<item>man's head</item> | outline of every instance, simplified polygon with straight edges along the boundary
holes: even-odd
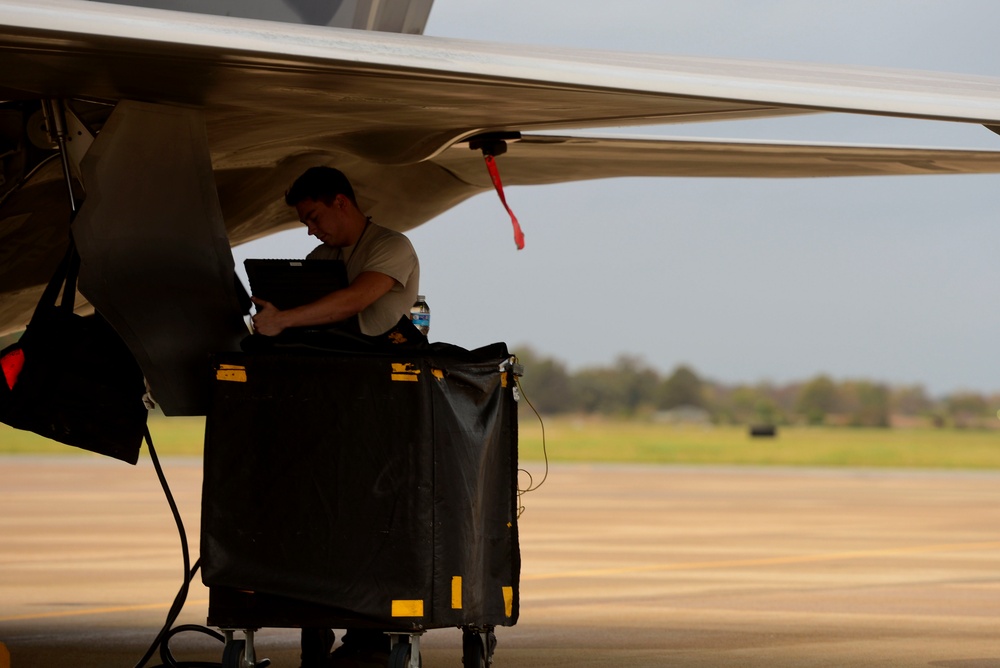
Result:
[[[311,168],[298,177],[286,193],[285,201],[288,206],[294,207],[306,199],[322,201],[328,204],[339,195],[343,195],[357,207],[354,191],[348,179],[341,171],[331,167],[320,166]]]
[[[334,247],[354,246],[363,231],[366,219],[357,206],[353,189],[345,175],[337,169],[326,167],[315,167],[308,170],[295,181],[285,196],[286,203],[296,209],[300,221],[307,226],[308,233],[326,245]]]

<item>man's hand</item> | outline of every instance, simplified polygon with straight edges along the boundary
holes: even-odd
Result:
[[[379,272],[361,272],[347,288],[332,292],[308,304],[285,310],[280,310],[271,303],[255,297],[250,298],[257,307],[257,312],[252,319],[255,331],[266,336],[276,336],[286,329],[296,327],[324,326],[339,322],[356,315],[383,295],[389,292],[396,282],[393,278]]]
[[[257,313],[251,318],[256,333],[268,336],[275,336],[281,333],[287,327],[282,322],[282,314],[284,313],[269,302],[251,296],[251,300],[257,308]]]

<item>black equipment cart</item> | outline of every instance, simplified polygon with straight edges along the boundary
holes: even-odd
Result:
[[[201,549],[203,581],[210,589],[209,624],[225,630],[227,641],[222,664],[227,668],[258,667],[252,633],[263,627],[365,627],[385,630],[392,639],[389,667],[419,666],[419,638],[426,629],[461,627],[466,666],[488,666],[495,646],[494,627],[514,625],[518,617],[519,555],[517,525],[517,395],[512,359],[503,343],[472,351],[439,344],[419,349],[342,353],[298,348],[216,356],[213,399],[206,430]],[[245,640],[232,637],[236,630],[245,632]]]

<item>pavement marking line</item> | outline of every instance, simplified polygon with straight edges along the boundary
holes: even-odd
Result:
[[[849,552],[737,560],[671,563],[609,569],[596,569],[520,576],[522,581],[572,578],[597,577],[647,572],[701,570],[757,566],[799,564],[881,557],[897,556],[928,553],[1000,549],[1000,542],[987,542],[963,543],[931,545]]]
[[[74,610],[68,610],[0,617],[0,622],[20,621],[53,618],[107,614],[118,612],[127,612],[162,608],[167,609],[173,604],[169,603],[158,603],[127,606],[120,606]],[[203,600],[190,600],[185,603],[197,605],[208,604],[208,599]],[[4,668],[1,662],[0,668]]]

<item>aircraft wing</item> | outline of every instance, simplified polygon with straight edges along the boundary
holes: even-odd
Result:
[[[0,84],[10,97],[73,97],[114,101],[123,98],[204,107],[217,157],[260,156],[264,144],[323,148],[325,140],[368,160],[399,165],[426,159],[466,135],[499,129],[525,130],[718,120],[821,111],[837,111],[1000,125],[1000,91],[994,78],[799,64],[536,48],[199,15],[75,0],[7,0],[0,4]]]
[[[170,280],[150,275],[149,266],[174,266],[162,258],[165,237],[189,260],[192,230],[212,228],[204,244],[241,243],[296,223],[281,198],[289,183],[309,165],[336,164],[353,178],[362,208],[386,226],[408,230],[489,186],[481,157],[464,142],[485,133],[524,133],[497,162],[509,185],[616,176],[805,176],[996,171],[997,153],[972,151],[556,136],[541,134],[597,127],[717,121],[822,112],[860,113],[1000,126],[1000,80],[961,75],[526,47],[211,16],[76,0],[2,0],[0,6],[0,149],[4,181],[0,192],[0,333],[22,326],[65,244],[69,213],[62,200],[61,170],[44,138],[38,111],[44,99],[65,99],[73,131],[70,136],[78,192],[88,194],[81,215],[84,261],[80,283],[92,301],[106,286],[130,284],[129,271],[114,265],[98,280],[93,272],[97,257],[112,264],[126,255],[145,281],[166,286]],[[232,274],[227,251],[206,261],[205,282]],[[112,252],[104,232],[88,226],[108,222],[129,251]],[[129,296],[135,312],[145,303],[135,288]],[[107,296],[101,313],[123,300]],[[186,229],[174,223],[199,211]],[[158,335],[171,345],[185,336]],[[165,170],[155,178],[144,174],[145,168]],[[203,314],[218,312],[215,304],[204,304]],[[154,258],[136,259],[151,246]],[[113,215],[99,209],[114,204]]]

